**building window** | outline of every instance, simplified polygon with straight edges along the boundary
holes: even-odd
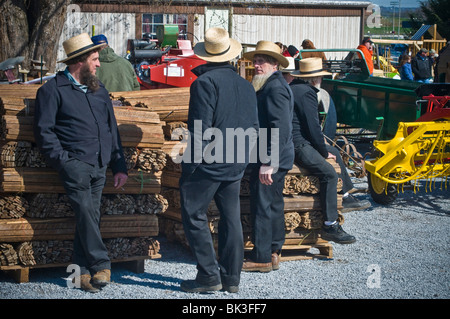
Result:
[[[149,37],[156,40],[157,32],[157,27],[161,25],[170,24],[177,24],[179,27],[179,39],[187,39],[187,15],[183,14],[143,14],[142,21],[142,37]]]

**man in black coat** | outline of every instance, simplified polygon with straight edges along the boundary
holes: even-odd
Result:
[[[181,289],[188,292],[205,292],[223,289],[229,292],[237,292],[244,255],[243,236],[240,214],[240,182],[250,158],[250,152],[257,139],[258,127],[256,96],[250,83],[238,75],[235,68],[229,64],[230,60],[238,56],[242,49],[241,44],[234,39],[230,39],[227,31],[220,28],[211,28],[205,32],[205,41],[195,45],[194,52],[198,57],[208,62],[193,69],[193,73],[199,77],[191,84],[188,120],[188,145],[183,155],[180,189],[183,227],[190,247],[197,261],[197,274],[195,280],[186,280],[181,283]],[[208,207],[213,198],[220,212],[218,247],[218,260],[216,255],[207,216]]]
[[[255,74],[252,83],[257,93],[258,107],[258,115],[260,128],[259,143],[259,162],[251,165],[250,178],[250,203],[252,219],[252,242],[254,246],[248,259],[244,261],[243,271],[253,271],[266,272],[279,268],[280,253],[285,240],[284,205],[283,190],[286,173],[292,168],[294,158],[292,134],[293,95],[282,74],[278,69],[280,65],[285,68],[289,66],[289,61],[280,54],[279,48],[275,43],[268,41],[259,41],[255,50],[244,54],[245,58],[252,60],[255,68]]]
[[[422,48],[417,54],[411,61],[411,66],[415,81],[425,83],[432,83],[432,69],[433,61],[429,58],[427,49]]]
[[[344,211],[361,210],[370,207],[370,202],[358,200],[347,192],[354,188],[338,150],[325,142],[319,121],[318,102],[317,94],[320,90],[309,83],[317,83],[320,87],[321,77],[332,74],[322,70],[322,60],[318,58],[301,59],[299,64],[300,70],[292,72],[291,76],[295,78],[290,84],[294,97],[293,136],[295,151],[295,163],[299,166],[306,168],[314,175],[318,177],[320,182],[320,201],[324,222],[321,234],[322,238],[342,244],[349,244],[355,242],[355,237],[346,233],[338,223],[337,198],[337,183],[339,177],[343,179],[343,190],[344,196],[343,201]],[[340,176],[336,172],[332,165],[327,162],[330,157],[340,165],[341,171]]]
[[[75,214],[76,224],[73,252],[74,263],[80,267],[80,288],[90,292],[100,291],[93,285],[104,286],[110,282],[110,260],[99,229],[101,196],[105,183],[107,165],[111,167],[114,177],[114,186],[119,189],[127,182],[127,169],[112,105],[108,92],[95,76],[96,69],[100,64],[98,58],[98,51],[101,45],[94,45],[86,32],[67,40],[63,44],[67,57],[63,60],[68,66],[64,71],[59,73],[39,89],[36,97],[34,121],[34,134],[37,145],[49,164],[58,171]]]

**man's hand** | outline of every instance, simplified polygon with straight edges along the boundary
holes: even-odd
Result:
[[[128,178],[128,176],[124,173],[119,172],[114,175],[114,187],[117,189],[121,188],[126,182]]]
[[[264,165],[263,164],[260,168],[259,173],[259,178],[261,183],[265,185],[271,185],[273,182],[271,176],[273,172],[273,167]]]
[[[336,156],[333,154],[332,153],[328,153],[328,157],[326,158],[334,158],[332,159],[336,160]]]

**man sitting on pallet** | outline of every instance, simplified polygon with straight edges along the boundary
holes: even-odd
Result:
[[[322,70],[322,60],[318,58],[306,58],[299,61],[299,70],[290,73],[292,78],[287,78],[294,96],[293,135],[295,154],[295,163],[309,170],[311,174],[317,176],[320,182],[320,201],[324,222],[321,233],[323,239],[342,244],[350,244],[356,241],[355,237],[346,233],[337,221],[338,216],[337,207],[337,183],[339,177],[332,165],[327,162],[326,158],[334,158],[341,168],[341,177],[343,181],[343,211],[361,210],[372,206],[367,200],[359,201],[347,192],[352,189],[353,185],[337,149],[325,143],[324,137],[320,127],[318,110],[317,85],[320,86],[322,77],[332,74]]]

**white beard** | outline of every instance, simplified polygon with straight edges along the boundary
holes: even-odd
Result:
[[[256,92],[257,92],[263,87],[267,80],[272,74],[271,73],[267,73],[265,74],[260,74],[253,76],[252,83],[253,86]]]

